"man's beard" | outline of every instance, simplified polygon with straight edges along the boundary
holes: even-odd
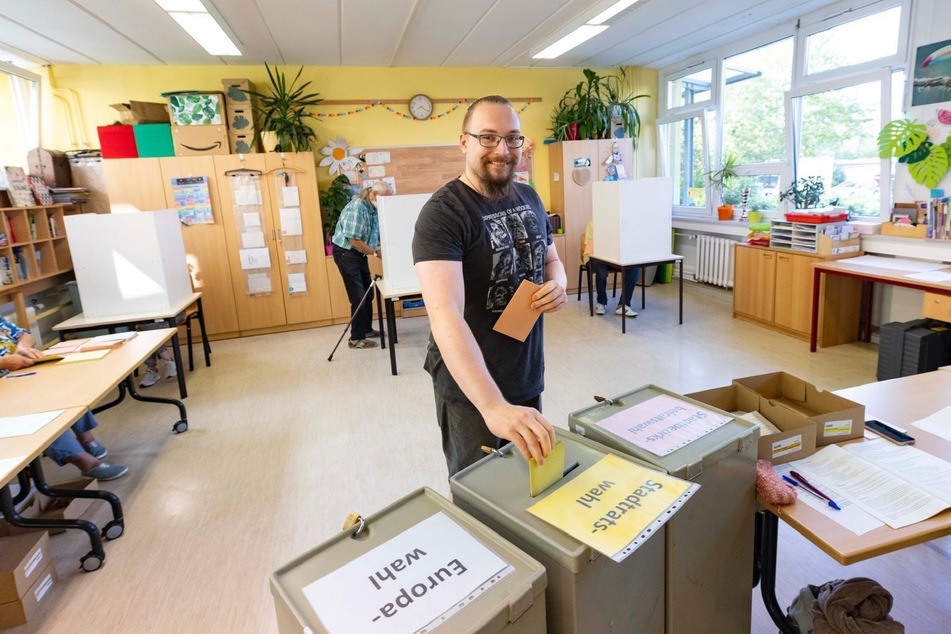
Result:
[[[491,203],[495,203],[512,195],[517,161],[513,155],[491,159],[485,156],[480,163],[480,169],[478,175],[481,181],[482,191],[483,196]],[[495,176],[486,165],[490,163],[505,163],[509,169],[501,176]]]

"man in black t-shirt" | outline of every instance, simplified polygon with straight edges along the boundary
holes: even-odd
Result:
[[[542,463],[555,441],[552,426],[540,413],[540,397],[544,388],[543,321],[540,317],[524,343],[494,331],[493,326],[524,278],[543,286],[533,296],[532,308],[539,312],[554,312],[566,305],[566,275],[553,243],[545,209],[533,188],[513,181],[523,142],[518,115],[508,100],[495,95],[474,101],[465,115],[459,144],[466,157],[466,172],[437,191],[421,210],[413,243],[413,255],[432,330],[425,368],[433,378],[437,412],[450,476],[482,457],[481,445],[499,447],[506,441],[513,441],[523,456]]]

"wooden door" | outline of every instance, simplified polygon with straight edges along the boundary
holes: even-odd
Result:
[[[776,263],[774,251],[738,245],[734,249],[735,266],[734,295],[734,313],[772,322],[774,316]]]
[[[101,162],[110,205],[131,205],[142,211],[151,211],[168,208],[159,162],[159,158],[105,159]]]
[[[267,169],[265,154],[249,154],[245,155],[217,155],[213,157],[222,213],[222,219],[234,291],[234,299],[240,331],[248,331],[286,325],[284,282],[278,260],[276,230],[272,220],[271,210],[274,206],[264,173]],[[241,168],[257,170],[262,174],[259,180],[262,205],[258,220],[270,261],[270,269],[242,269],[241,252],[244,246],[242,234],[239,228],[245,225],[244,214],[258,207],[236,206],[231,182],[225,173],[230,170],[236,170]],[[263,292],[251,286],[252,275],[267,275],[270,283],[270,292]]]
[[[805,255],[777,252],[775,257],[776,261],[775,288],[775,323],[807,336],[810,332],[813,283],[812,265],[816,258]]]
[[[165,157],[158,159],[165,192],[166,207],[176,208],[172,179],[201,175],[208,178],[208,185],[214,219],[214,224],[182,225],[181,229],[194,290],[201,292],[207,334],[219,334],[236,333],[239,329],[235,299],[235,291],[229,261],[217,174],[213,156],[185,156],[181,157]]]
[[[280,154],[271,152],[265,155],[266,173],[265,181],[273,203],[271,207],[271,221],[276,231],[276,244],[277,261],[275,269],[279,270],[284,289],[285,316],[288,324],[328,321],[333,317],[332,310],[317,186],[314,155],[310,152]],[[281,215],[283,209],[288,209],[286,213],[300,217],[301,235],[283,235]],[[284,186],[297,187],[299,203],[298,213],[284,201]],[[289,251],[300,257],[301,250],[305,253],[306,263],[290,264],[286,256]],[[307,290],[301,291],[298,284],[302,274]],[[294,276],[296,286],[290,282],[290,276]]]
[[[549,145],[553,210],[562,214],[565,233],[566,252],[562,258],[568,279],[570,290],[575,290],[575,282],[581,262],[579,244],[588,222],[592,218],[591,197],[591,183],[602,178],[601,174],[599,141],[585,140],[587,141],[567,141]],[[555,207],[556,200],[561,209]]]

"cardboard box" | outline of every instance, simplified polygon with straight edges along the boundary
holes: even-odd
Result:
[[[227,119],[227,123],[230,133],[235,134],[253,134],[254,130],[254,118],[252,109],[250,105],[245,104],[240,106],[233,106],[229,105],[226,109]]]
[[[39,513],[38,517],[45,519],[77,519],[84,515],[89,508],[96,500],[91,498],[51,497],[37,492],[37,505]],[[82,479],[53,485],[54,488],[81,491],[99,491],[98,480]]]
[[[35,617],[39,613],[42,602],[50,596],[49,591],[58,580],[55,564],[51,560],[37,576],[36,580],[24,594],[22,598],[9,602],[0,604],[0,628],[7,628],[25,624]]]
[[[112,104],[111,107],[119,112],[121,123],[127,125],[153,123],[164,123],[168,121],[169,116],[164,103],[130,101],[129,103]]]
[[[253,133],[247,134],[236,134],[229,131],[229,142],[231,153],[236,154],[247,154],[260,152],[260,141],[255,141]]]
[[[734,383],[754,391],[768,401],[765,410],[762,401],[759,410],[773,422],[781,413],[797,415],[812,422],[816,430],[816,446],[822,446],[860,437],[864,434],[865,406],[826,391],[820,390],[810,383],[784,372],[777,372],[756,376],[734,379]]]
[[[132,125],[115,125],[111,126],[101,126],[97,128],[99,138],[102,157],[107,159],[116,158],[138,158],[138,154]]]
[[[841,240],[835,240],[824,234],[819,234],[817,240],[817,255],[837,255],[847,253],[858,253],[861,249],[861,239],[857,236],[852,238]]]
[[[230,153],[227,128],[223,126],[184,126],[172,125],[172,139],[175,156],[214,155]]]
[[[150,124],[132,125],[139,157],[166,157],[175,155],[172,140],[170,123],[161,123],[157,124]]]
[[[0,605],[21,599],[52,560],[48,533],[44,531],[5,537],[0,540]]]
[[[889,222],[883,222],[881,226],[881,234],[895,236],[922,239],[927,238],[927,225],[923,224],[914,225],[896,224]]]
[[[727,412],[759,412],[782,431],[778,434],[760,435],[758,442],[758,458],[778,464],[806,457],[815,452],[816,444],[816,427],[814,422],[786,408],[773,406],[770,401],[748,388],[735,383],[731,385],[683,395]]]
[[[249,94],[249,91],[255,91],[254,85],[250,80],[242,78],[234,79],[221,79],[227,107],[238,106],[245,106],[249,107],[253,96]]]
[[[224,97],[222,93],[206,93],[190,91],[175,93],[165,93],[169,106],[169,119],[172,126],[220,126],[224,124]]]

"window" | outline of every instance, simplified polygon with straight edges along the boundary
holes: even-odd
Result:
[[[707,171],[705,162],[706,148],[703,116],[693,116],[672,123],[666,128],[667,136],[665,144],[669,169],[668,175],[674,184],[673,203],[674,207],[701,209],[706,210],[707,203],[705,174]]]
[[[684,106],[694,105],[711,100],[711,92],[713,80],[713,71],[710,67],[668,81],[666,95],[668,109],[673,109]]]
[[[0,63],[0,121],[5,122],[2,127],[4,142],[0,144],[0,165],[17,165],[26,168],[26,157],[29,150],[38,147],[40,134],[39,76],[9,64]]]
[[[898,51],[901,7],[896,6],[889,9],[861,18],[809,35],[806,39],[806,74],[810,75],[833,70],[895,55]]]

